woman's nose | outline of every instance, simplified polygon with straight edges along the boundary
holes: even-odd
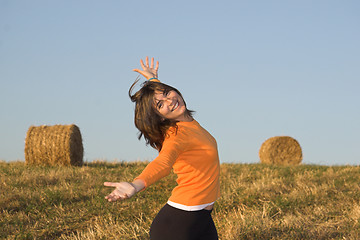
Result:
[[[165,101],[169,107],[172,107],[174,103],[174,99],[170,98],[166,98]]]
[[[171,105],[173,103],[173,99],[168,97],[167,96],[166,101]]]

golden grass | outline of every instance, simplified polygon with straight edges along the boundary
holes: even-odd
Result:
[[[138,162],[134,163],[109,163],[99,162],[89,163],[80,168],[32,166],[19,162],[8,163],[0,162],[0,230],[0,239],[148,239],[148,233],[151,222],[159,210],[166,202],[175,184],[175,175],[172,174],[131,199],[123,202],[109,203],[103,197],[112,190],[101,185],[105,181],[131,180],[140,173],[146,164]],[[253,239],[360,239],[360,167],[356,166],[271,166],[260,164],[221,164],[221,188],[222,196],[217,202],[212,214],[221,240]]]

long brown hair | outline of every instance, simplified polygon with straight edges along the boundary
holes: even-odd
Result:
[[[154,106],[154,97],[155,91],[159,91],[165,93],[171,91],[175,91],[183,98],[181,94],[177,89],[165,84],[159,82],[147,81],[142,84],[141,89],[136,92],[137,93],[131,94],[134,88],[139,79],[137,79],[132,85],[129,90],[129,96],[132,102],[135,102],[135,111],[134,122],[136,127],[139,131],[139,136],[138,134],[139,141],[143,135],[146,142],[146,144],[160,151],[168,130],[170,127],[174,127],[175,132],[177,129],[177,125],[175,120],[164,119],[156,109]],[[191,111],[186,108],[186,114],[192,116],[193,111]],[[186,107],[185,100],[184,102]]]

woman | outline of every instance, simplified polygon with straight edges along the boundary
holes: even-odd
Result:
[[[154,69],[154,61],[152,57],[150,67],[148,56],[144,62],[140,60],[142,70],[134,69],[134,71],[139,73],[147,79],[139,91],[134,94],[131,93],[136,82],[129,89],[129,96],[135,104],[135,124],[140,132],[139,139],[143,136],[148,144],[159,151],[159,155],[154,159],[132,183],[126,182],[114,183],[105,181],[104,186],[116,187],[114,191],[105,198],[110,202],[129,198],[169,174],[172,170],[177,176],[177,185],[174,189],[166,205],[159,211],[150,228],[150,240],[174,240],[178,239],[185,240],[207,240],[218,239],[217,232],[211,214],[215,201],[220,197],[220,188],[219,177],[220,167],[216,141],[192,116],[192,112],[186,108],[186,104],[180,92],[176,89],[160,82],[157,75],[159,64],[158,60]]]

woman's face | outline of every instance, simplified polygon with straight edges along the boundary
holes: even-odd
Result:
[[[186,107],[183,99],[176,91],[172,90],[168,92],[156,91],[155,90],[154,99],[154,105],[157,110],[163,118],[171,120],[182,121],[189,121],[189,120],[188,116],[184,113],[186,113]]]

